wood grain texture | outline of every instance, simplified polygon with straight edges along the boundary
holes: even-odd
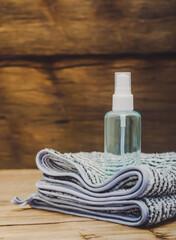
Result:
[[[135,53],[172,52],[176,52],[176,47],[175,43],[176,37],[176,30],[175,26],[176,18],[176,0],[132,0],[119,1],[85,0],[71,0],[67,1],[63,0],[1,0],[0,13],[0,55],[48,55],[67,54],[71,55],[76,54],[104,54]]]
[[[167,240],[170,239],[174,240],[176,236],[176,222],[169,223],[155,228],[147,229],[142,229],[124,226],[117,224],[94,220],[89,218],[84,218],[61,214],[53,212],[32,209],[28,206],[24,207],[15,206],[10,203],[11,198],[16,195],[17,195],[23,198],[28,196],[35,191],[34,183],[42,176],[38,170],[0,170],[0,188],[2,191],[0,195],[0,239],[7,240],[13,239],[16,240],[41,239],[46,240],[50,239],[81,240],[93,240],[97,239],[104,240],[108,239],[113,240],[121,239],[124,240],[154,240],[163,239]]]
[[[142,152],[163,152],[175,150],[176,134],[175,124],[176,120],[176,103],[175,99],[176,83],[175,79],[176,73],[176,59],[146,58],[126,59],[90,57],[91,58],[67,58],[56,61],[45,62],[23,61],[0,61],[0,107],[1,111],[0,118],[0,168],[28,168],[35,167],[35,156],[38,151],[46,147],[55,149],[61,152],[95,151],[103,151],[104,131],[103,127],[104,123],[104,114],[111,109],[114,80],[114,71],[132,71],[133,92],[135,97],[135,109],[142,114]]]

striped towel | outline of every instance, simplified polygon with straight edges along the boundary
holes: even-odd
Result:
[[[152,154],[146,154],[142,153],[141,157],[142,165],[138,166],[128,166],[116,172],[113,176],[106,178],[104,159],[104,153],[98,152],[94,152],[88,153],[84,152],[76,153],[68,153],[62,154],[51,149],[44,149],[39,152],[36,157],[36,161],[37,167],[43,172],[43,178],[36,183],[37,188],[37,192],[33,194],[24,201],[17,197],[12,199],[12,203],[23,206],[27,204],[34,208],[52,211],[86,217],[132,226],[151,226],[169,219],[174,219],[176,216],[176,153],[172,152],[168,153]]]

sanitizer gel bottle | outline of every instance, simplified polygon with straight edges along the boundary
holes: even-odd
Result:
[[[106,177],[114,175],[117,171],[126,166],[131,165],[140,165],[141,141],[141,115],[137,112],[133,110],[133,96],[131,92],[131,72],[115,72],[115,92],[113,98],[112,111],[108,112],[105,116],[104,128],[104,141],[105,163],[105,167]]]

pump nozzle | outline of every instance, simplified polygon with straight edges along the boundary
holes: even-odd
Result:
[[[113,111],[122,111],[133,110],[133,96],[131,93],[131,73],[129,72],[116,72],[115,75],[115,92],[113,96]]]

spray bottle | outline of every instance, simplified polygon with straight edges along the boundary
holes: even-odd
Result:
[[[131,92],[131,72],[115,72],[115,92],[113,96],[112,111],[108,112],[105,116],[104,129],[104,145],[105,161],[106,177],[114,175],[117,171],[126,166],[133,165],[140,165],[141,141],[141,115],[137,112],[133,110],[133,96]]]

